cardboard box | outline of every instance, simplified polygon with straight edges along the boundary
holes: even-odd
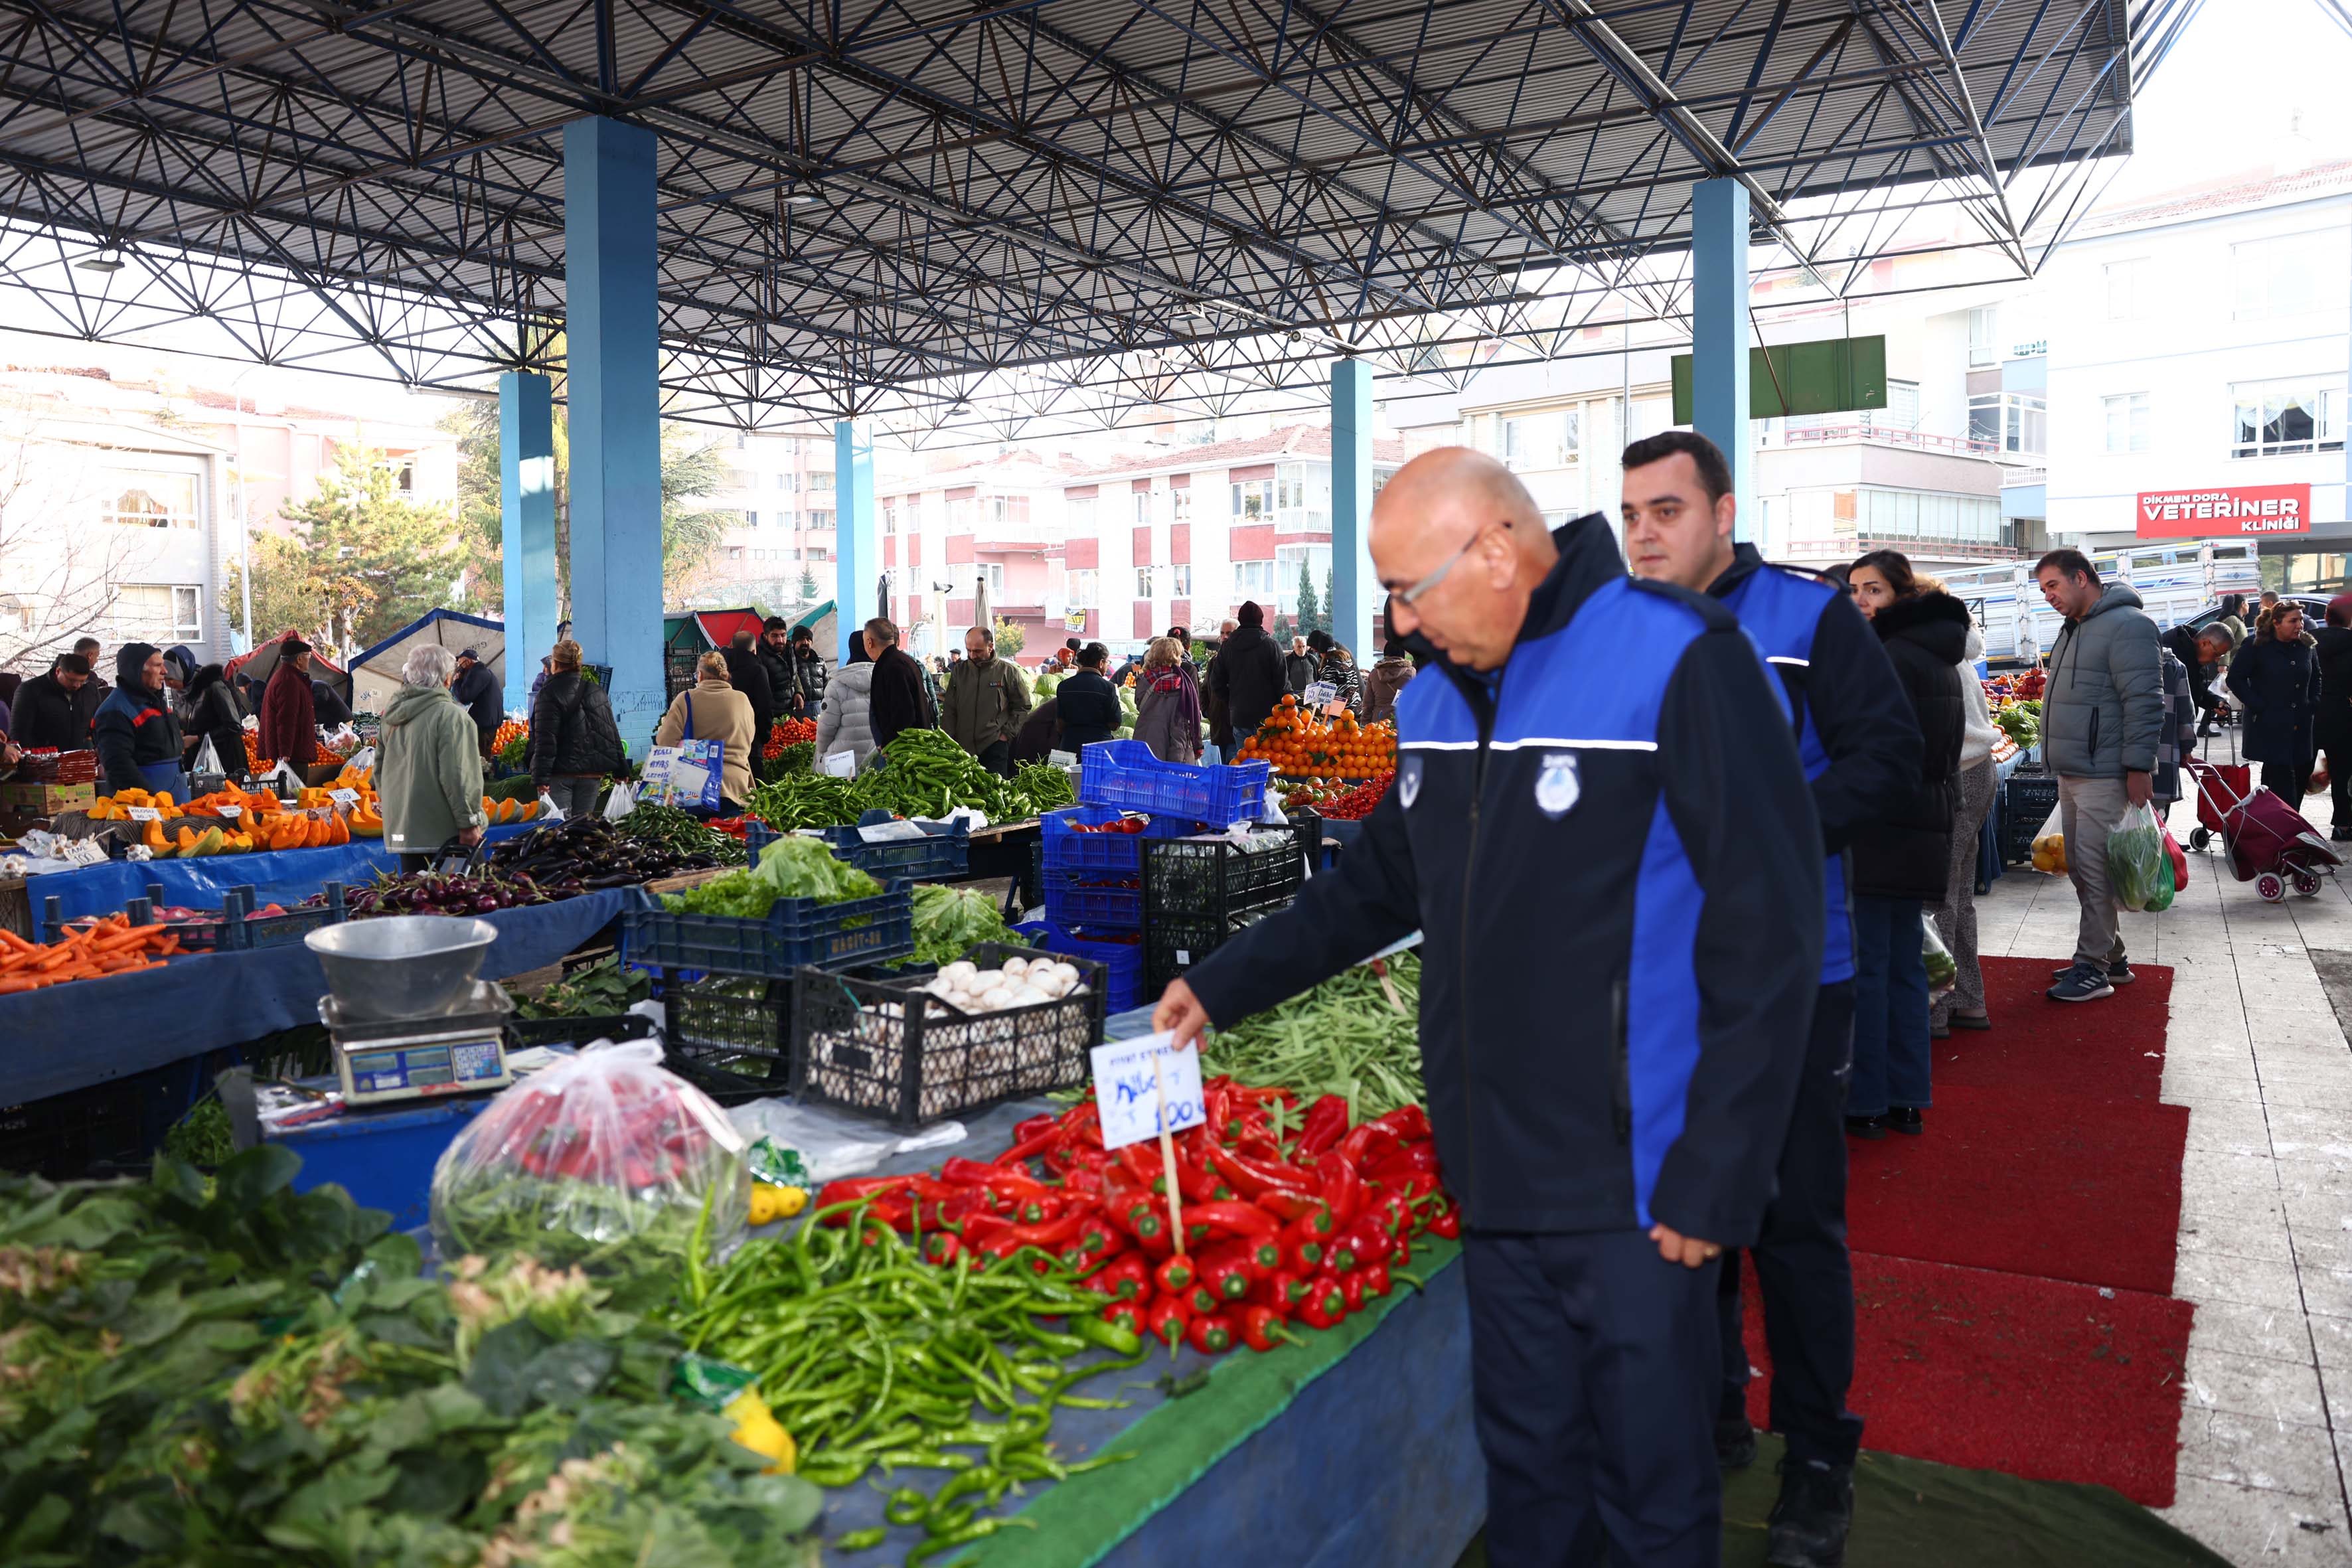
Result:
[[[58,784],[32,783],[10,783],[0,785],[0,810],[41,816],[53,816],[63,811],[86,808],[95,802],[97,791],[94,784]]]

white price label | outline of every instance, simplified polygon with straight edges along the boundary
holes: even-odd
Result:
[[[153,822],[161,820],[161,813],[156,807],[133,805],[127,808],[127,816],[130,820],[140,822]]]
[[[821,761],[820,766],[824,775],[845,778],[855,778],[856,771],[856,756],[855,752],[845,750],[827,753]]]
[[[898,842],[923,838],[927,836],[923,829],[914,822],[901,820],[861,826],[857,829],[861,841],[867,843]]]
[[[1167,1130],[1173,1133],[1204,1124],[1205,1111],[1199,1055],[1193,1048],[1174,1049],[1172,1033],[1162,1032],[1094,1047],[1090,1055],[1105,1148],[1115,1150],[1159,1135],[1164,1118]]]
[[[1050,752],[1047,760],[1052,764],[1064,768],[1076,768],[1080,765],[1078,757],[1075,753],[1063,750],[1056,749]]]
[[[337,805],[347,806],[356,805],[360,798],[357,791],[348,788],[341,788],[330,791],[330,799]]]
[[[242,805],[220,805],[215,808],[222,817],[234,820],[241,816],[243,810]]]

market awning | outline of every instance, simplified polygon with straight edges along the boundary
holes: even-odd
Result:
[[[401,668],[410,650],[420,645],[437,644],[456,653],[470,647],[504,687],[506,683],[503,622],[437,608],[358,656],[352,663],[349,699],[354,712],[382,712],[401,686]]]
[[[289,629],[226,661],[223,667],[225,676],[232,679],[245,674],[257,682],[266,682],[274,672],[278,661],[278,647],[287,638],[300,636],[296,631]],[[327,680],[349,696],[347,671],[314,647],[311,656],[311,668],[314,678]]]
[[[761,634],[763,621],[758,611],[748,608],[700,611],[695,616],[712,647],[723,649],[730,646],[734,637],[740,631],[748,629],[756,642]]]

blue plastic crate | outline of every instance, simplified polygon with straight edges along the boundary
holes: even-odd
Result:
[[[1047,921],[1031,921],[1013,928],[1046,951],[1104,965],[1108,1013],[1117,1014],[1139,1005],[1142,979],[1142,944],[1139,942],[1118,942],[1090,940],[1083,931],[1068,931]]]
[[[326,902],[319,906],[297,905],[278,915],[253,917],[254,889],[247,886],[231,890],[239,914],[232,929],[229,946],[241,952],[299,943],[310,931],[346,920],[343,884],[337,880],[325,885]]]
[[[1101,877],[1102,873],[1074,874],[1047,873],[1045,879],[1045,897],[1047,920],[1063,928],[1092,926],[1137,931],[1142,925],[1143,896],[1141,887],[1127,888],[1089,885],[1081,879],[1087,875]]]
[[[826,904],[805,899],[780,900],[762,920],[647,910],[628,911],[623,917],[620,953],[625,963],[715,974],[788,979],[802,966],[837,969],[904,956],[913,951],[911,899],[902,884],[875,897]]]
[[[1261,817],[1272,765],[1263,761],[1223,765],[1173,764],[1159,761],[1143,742],[1126,740],[1097,742],[1081,750],[1080,800],[1087,805],[1121,807],[1223,827],[1240,821],[1255,821]]]
[[[1148,839],[1190,835],[1202,830],[1196,821],[1155,816],[1140,834],[1109,834],[1073,831],[1072,824],[1097,825],[1116,821],[1129,814],[1116,807],[1081,805],[1046,812],[1040,817],[1043,851],[1042,868],[1045,872],[1086,871],[1140,874],[1140,844]]]
[[[835,857],[883,881],[953,879],[967,874],[971,835],[964,823],[921,823],[925,837],[868,844],[859,837],[859,826],[844,826],[824,829],[821,836]],[[782,835],[756,822],[746,825],[745,844],[750,863],[755,868],[761,851]],[[877,811],[866,814],[874,822],[892,820],[889,813]]]

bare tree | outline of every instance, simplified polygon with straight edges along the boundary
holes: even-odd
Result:
[[[40,401],[20,394],[0,398],[0,668],[45,668],[51,656],[68,650],[73,639],[108,627],[127,577],[136,540],[133,531],[100,520],[102,470],[84,447],[55,431]]]

